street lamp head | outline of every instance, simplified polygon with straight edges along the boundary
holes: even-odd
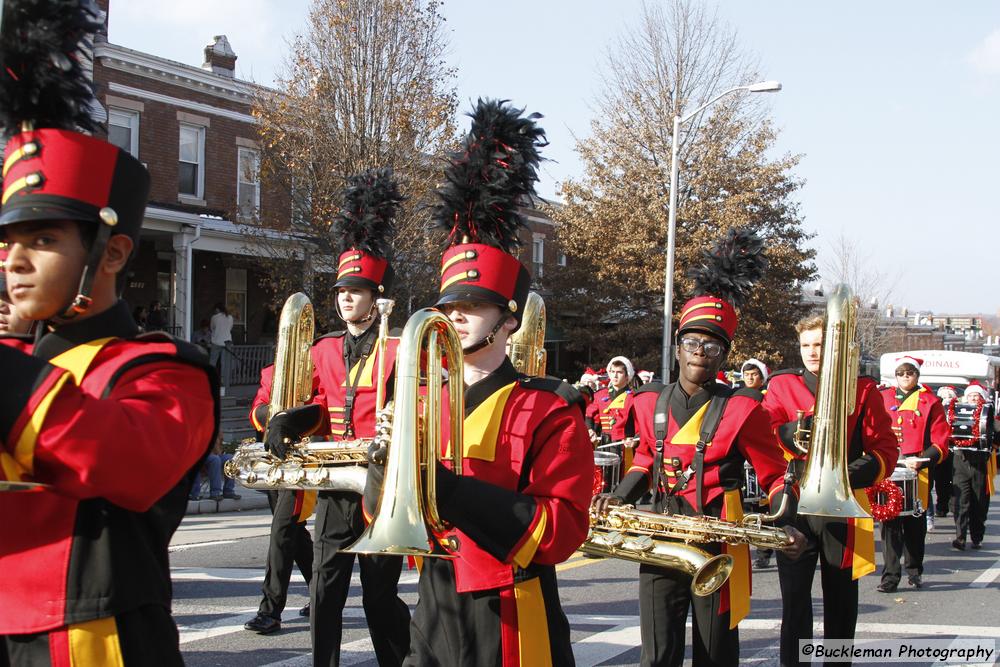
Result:
[[[756,93],[759,92],[779,92],[782,88],[782,84],[777,81],[762,81],[764,82],[759,82],[749,85],[746,89],[750,92]]]

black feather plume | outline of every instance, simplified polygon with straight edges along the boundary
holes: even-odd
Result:
[[[380,258],[386,258],[390,246],[394,220],[405,198],[400,192],[391,168],[381,168],[348,177],[344,193],[344,206],[332,224],[332,232],[340,247],[341,252],[355,248]]]
[[[79,129],[92,132],[100,127],[90,116],[90,106],[94,98],[94,87],[83,69],[92,49],[91,35],[102,27],[102,13],[93,0],[4,0],[2,34],[0,42],[0,130],[6,137],[21,131],[22,123],[28,122],[39,128]]]
[[[719,239],[710,251],[703,251],[701,262],[690,269],[687,275],[695,282],[694,295],[711,295],[724,299],[737,308],[741,307],[748,299],[754,285],[762,276],[767,267],[767,260],[764,254],[764,241],[752,231],[745,229],[730,229],[723,238]]]
[[[539,148],[547,145],[544,130],[534,122],[543,116],[537,113],[522,116],[524,110],[510,107],[507,100],[480,100],[471,114],[472,126],[465,140],[463,150],[452,156],[445,173],[446,183],[438,192],[440,200],[435,212],[436,223],[448,232],[450,243],[458,243],[467,237],[469,241],[493,246],[512,253],[520,246],[519,231],[526,224],[518,212],[521,197],[533,195],[540,159]]]

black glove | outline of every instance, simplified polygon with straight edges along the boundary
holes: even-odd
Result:
[[[783,423],[778,429],[778,436],[785,448],[794,453],[800,453],[798,448],[795,443],[795,435],[798,428],[798,419]],[[811,431],[813,423],[813,415],[809,415],[804,418],[804,430]]]
[[[311,404],[293,408],[280,412],[272,417],[268,424],[264,442],[266,451],[283,460],[286,456],[288,447],[302,438],[315,432],[320,426],[324,417],[321,405]]]
[[[377,439],[371,442],[368,448],[367,454],[367,458],[370,464],[381,466],[385,465],[387,454],[387,447],[384,443]]]

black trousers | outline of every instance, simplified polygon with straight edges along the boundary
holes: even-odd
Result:
[[[168,667],[183,667],[184,663],[180,653],[178,631],[169,611],[162,606],[150,605],[114,616],[115,628],[123,662],[126,667],[143,667],[149,665]],[[48,632],[28,635],[0,635],[0,667],[49,667],[54,664],[70,664],[70,647],[66,635],[67,627]],[[92,664],[87,655],[81,655],[82,648],[76,645],[72,650],[77,664]]]
[[[271,526],[268,554],[259,613],[267,615],[279,620],[286,603],[289,584],[293,565],[297,565],[307,584],[311,582],[313,565],[313,544],[304,520],[300,522],[299,514],[295,512],[296,498],[296,491],[268,492],[268,499],[273,515]]]
[[[968,535],[974,543],[982,542],[985,532],[985,523],[989,506],[989,497],[987,493],[987,453],[971,452],[956,450],[954,454],[954,480],[956,537],[964,541]]]
[[[938,516],[945,516],[950,508],[952,495],[953,481],[953,456],[949,456],[944,460],[931,467],[929,478],[929,492],[935,490],[937,495],[933,508],[928,508],[928,513],[933,509]]]
[[[820,565],[823,600],[824,637],[832,639],[854,639],[858,612],[858,582],[853,579],[852,568],[842,568],[838,552],[842,555],[847,533],[846,521],[842,520],[799,515],[794,524],[808,539],[807,547],[799,559],[792,560],[779,550],[776,556],[782,600],[782,623],[780,635],[780,663],[783,667],[799,665],[798,640],[813,638],[812,586],[818,560]]]
[[[339,664],[343,622],[343,611],[349,592],[355,555],[340,551],[355,541],[364,530],[360,495],[346,492],[320,492],[317,504],[314,547],[314,567],[311,588],[311,606],[310,623],[314,666],[335,666]],[[408,651],[410,614],[407,606],[398,596],[398,582],[402,567],[402,557],[358,556],[364,610],[378,663],[381,667],[401,665]]]
[[[683,664],[685,651],[686,621],[690,607],[693,619],[692,644],[692,666],[698,667],[739,665],[739,641],[738,628],[729,629],[730,613],[717,614],[721,591],[706,597],[693,596],[690,590],[691,576],[675,570],[642,564],[640,568],[639,594],[640,598],[640,630],[642,646],[640,664],[644,667],[678,667]],[[719,550],[710,545],[706,550],[716,554]]]
[[[903,564],[909,576],[922,575],[927,527],[926,517],[922,514],[918,516],[905,516],[881,523],[881,535],[884,564],[881,579],[883,583],[899,584],[901,577],[900,557],[903,557]]]

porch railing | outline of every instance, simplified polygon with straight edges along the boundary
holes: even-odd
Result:
[[[235,358],[231,360],[231,385],[257,385],[260,380],[260,373],[263,368],[273,363],[274,359],[274,344],[257,344],[255,345],[234,345],[232,351]]]

